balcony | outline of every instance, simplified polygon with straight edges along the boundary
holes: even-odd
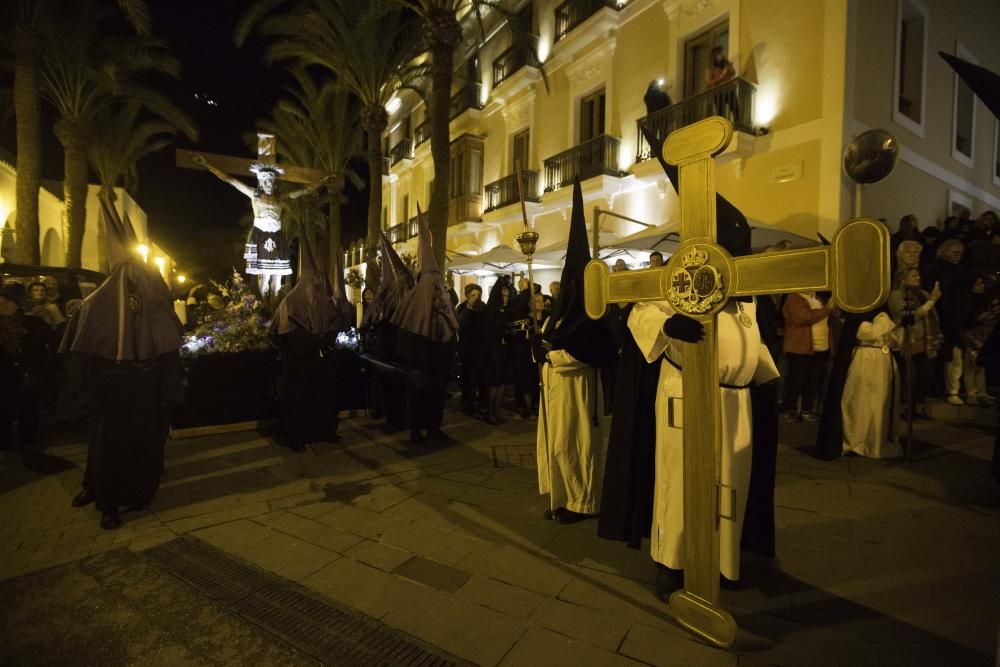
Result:
[[[620,138],[603,134],[570,149],[544,160],[545,180],[545,192],[551,192],[571,184],[577,177],[582,181],[589,178],[601,175],[620,177],[625,174],[619,168],[619,156]]]
[[[415,146],[419,146],[430,139],[430,121],[428,118],[414,129],[414,142]]]
[[[390,243],[393,245],[406,242],[411,237],[410,232],[410,222],[403,222],[389,227],[386,231],[386,236]]]
[[[639,128],[646,127],[652,130],[656,136],[664,138],[675,130],[712,116],[718,115],[728,118],[733,124],[735,130],[755,135],[756,129],[753,122],[753,111],[756,87],[753,83],[740,79],[732,79],[724,84],[672,105],[637,120],[637,129],[638,133],[636,163],[652,157],[651,149]]]
[[[390,150],[390,164],[394,165],[404,159],[413,159],[414,149],[414,140],[411,138],[403,138]]]
[[[590,17],[605,7],[617,10],[626,4],[621,0],[567,0],[555,8],[555,36],[553,40],[557,42]]]
[[[485,186],[486,207],[484,213],[489,212],[516,203],[520,201],[516,173],[504,177]],[[525,170],[522,173],[525,192],[525,201],[537,203],[541,200],[537,195],[538,172]]]
[[[465,111],[470,109],[481,110],[483,107],[480,100],[481,90],[481,83],[475,82],[469,82],[451,97],[449,119],[453,120]]]
[[[530,64],[535,65],[535,58],[530,48],[523,44],[515,44],[496,57],[493,63],[493,87],[495,88],[526,65]]]

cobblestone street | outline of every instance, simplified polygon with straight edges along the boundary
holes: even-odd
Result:
[[[846,458],[827,464],[808,455],[815,424],[783,424],[777,483],[778,558],[773,563],[746,558],[741,591],[722,593],[742,630],[730,652],[708,647],[682,631],[653,593],[654,566],[647,553],[597,539],[593,520],[566,527],[540,518],[548,502],[537,494],[533,457],[534,421],[512,420],[499,428],[453,414],[445,428],[457,441],[445,446],[416,446],[362,417],[342,422],[343,441],[291,453],[254,431],[169,441],[166,476],[150,511],[127,513],[118,531],[101,531],[96,510],[69,507],[80,483],[87,448],[79,443],[49,447],[48,457],[0,454],[0,589],[4,598],[2,664],[55,663],[62,655],[51,637],[72,637],[79,657],[89,664],[270,664],[303,660],[293,648],[222,612],[206,599],[198,622],[180,622],[172,633],[146,613],[162,599],[176,602],[172,609],[200,609],[194,593],[172,579],[150,587],[156,569],[142,552],[179,536],[190,536],[454,655],[479,665],[679,665],[833,664],[848,665],[989,665],[995,660],[1000,619],[1000,494],[989,475],[995,414],[942,411],[949,421],[917,422],[917,461],[912,464]],[[86,627],[88,616],[104,637],[120,628],[113,652],[87,654]],[[123,548],[109,563],[89,557]],[[222,649],[228,636],[247,652]],[[134,611],[114,613],[127,598]],[[143,594],[130,592],[130,571]],[[113,565],[115,576],[96,576]]]

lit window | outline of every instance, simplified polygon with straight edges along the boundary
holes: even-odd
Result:
[[[954,82],[953,87],[952,158],[971,168],[974,164],[975,97],[970,87],[957,74],[953,74]],[[961,43],[956,43],[956,56],[968,62],[976,63],[976,60]]]

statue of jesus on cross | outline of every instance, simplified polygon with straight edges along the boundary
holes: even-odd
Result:
[[[292,273],[287,243],[281,228],[281,210],[282,202],[311,194],[329,182],[329,176],[321,178],[298,190],[279,195],[276,187],[278,177],[285,175],[285,169],[275,162],[275,135],[258,133],[258,160],[249,166],[249,171],[256,175],[258,183],[255,189],[210,162],[202,154],[192,153],[189,157],[192,164],[206,169],[222,181],[228,183],[250,199],[254,214],[254,223],[245,246],[246,274],[260,276],[260,289],[263,297],[280,291],[282,276]]]

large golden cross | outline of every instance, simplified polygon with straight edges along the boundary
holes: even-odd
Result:
[[[252,175],[251,168],[256,161],[252,159],[177,148],[175,156],[175,164],[179,167],[200,170],[205,168],[193,163],[193,157],[198,154],[222,171],[232,175],[248,177]],[[312,184],[334,174],[322,170],[288,164],[279,164],[283,172],[276,175],[278,180],[290,182]],[[276,158],[276,138],[273,134],[258,132],[258,161],[274,162]]]
[[[683,443],[685,586],[670,597],[670,609],[685,628],[717,645],[728,646],[734,641],[737,628],[734,618],[719,606],[719,521],[734,519],[721,513],[723,488],[720,483],[721,425],[716,316],[730,297],[810,291],[832,291],[834,303],[846,312],[864,312],[881,305],[889,294],[889,241],[887,229],[874,219],[856,219],[838,229],[831,246],[736,258],[716,243],[715,157],[727,147],[732,137],[732,124],[722,117],[713,117],[672,132],[663,144],[665,160],[679,167],[680,226],[681,244],[665,267],[611,274],[606,264],[595,259],[588,264],[585,275],[585,309],[594,320],[604,315],[609,304],[666,300],[678,311],[703,323],[705,336],[701,343],[683,345]]]

